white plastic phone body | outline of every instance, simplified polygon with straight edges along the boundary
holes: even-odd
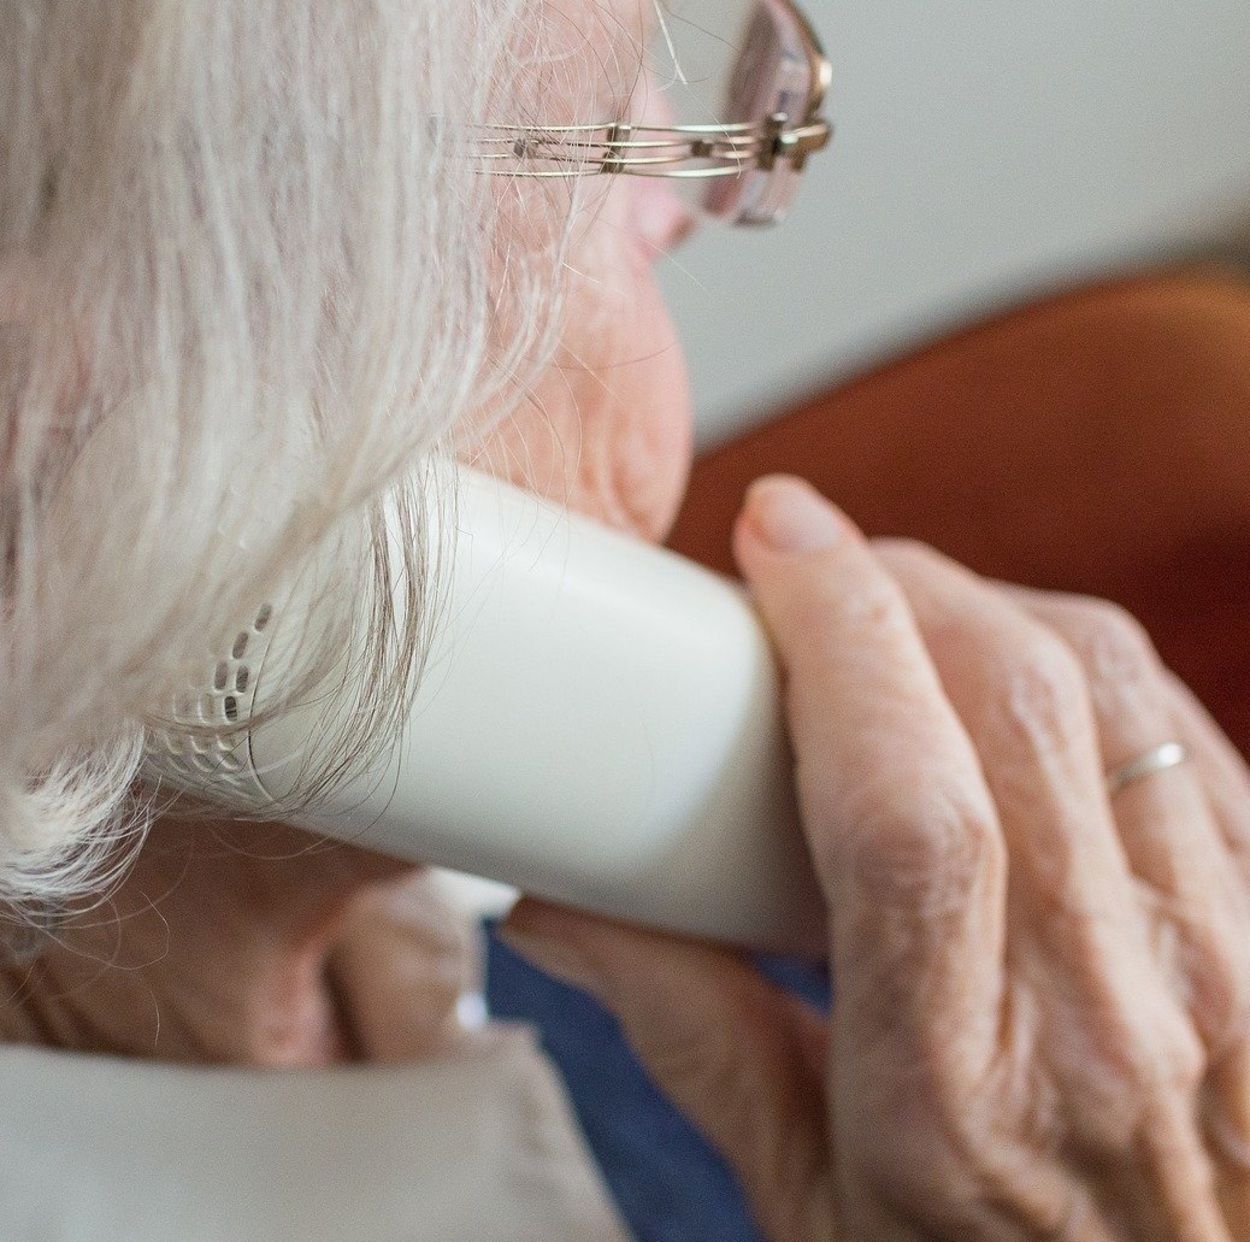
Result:
[[[508,883],[532,894],[654,927],[766,949],[814,949],[821,942],[822,908],[798,827],[774,659],[759,620],[738,584],[488,477],[465,471],[441,618],[415,705],[385,771],[362,772],[294,819],[305,827],[402,858],[447,867]],[[286,796],[320,710],[311,702],[213,749],[163,732],[151,749],[158,772],[176,784],[251,813]],[[243,631],[230,656],[208,668],[198,701],[232,698],[230,718],[241,723],[271,696],[282,671],[282,620],[299,602],[275,603],[262,628]]]

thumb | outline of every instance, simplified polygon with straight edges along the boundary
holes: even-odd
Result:
[[[500,931],[505,942],[541,968],[591,993],[619,1019],[623,1034],[660,1088],[733,1166],[768,1238],[797,1242],[832,1237],[833,1187],[822,1070],[825,1024],[818,1014],[773,986],[733,951],[630,927],[526,899],[515,908]]]
[[[813,643],[829,626],[829,620],[847,610],[847,587],[861,587],[864,581],[884,579],[864,539],[852,522],[808,482],[794,476],[772,475],[758,479],[749,487],[733,533],[733,553],[788,668],[818,659],[822,643]]]

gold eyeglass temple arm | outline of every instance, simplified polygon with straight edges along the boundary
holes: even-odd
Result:
[[[795,126],[784,114],[777,114],[760,124],[748,123],[660,126],[617,123],[555,126],[481,125],[473,127],[473,156],[488,165],[531,161],[558,167],[538,168],[486,167],[489,174],[533,178],[609,174],[683,178],[702,178],[740,175],[753,167],[770,171],[778,160],[788,160],[796,171],[801,170],[808,157],[828,145],[832,131],[829,121],[817,116]]]

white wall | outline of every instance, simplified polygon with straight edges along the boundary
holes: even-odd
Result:
[[[810,0],[810,10],[834,61],[836,78],[832,109],[840,130],[834,147],[814,162],[795,214],[781,229],[765,234],[709,229],[665,265],[664,280],[687,342],[705,446],[750,425],[780,401],[829,376],[842,376],[994,306],[1098,270],[1113,269],[1157,255],[1228,245],[1250,223],[1250,0]]]

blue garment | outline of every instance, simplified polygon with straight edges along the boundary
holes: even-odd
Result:
[[[625,1221],[639,1242],[765,1242],[752,1220],[739,1184],[721,1157],[663,1096],[629,1049],[614,1018],[588,995],[536,970],[502,943],[487,926],[487,1005],[492,1016],[526,1022],[539,1029],[544,1047],[562,1075],[582,1129]],[[829,990],[822,974],[810,965],[783,959],[760,960],[764,974],[815,1003],[828,1004]]]

